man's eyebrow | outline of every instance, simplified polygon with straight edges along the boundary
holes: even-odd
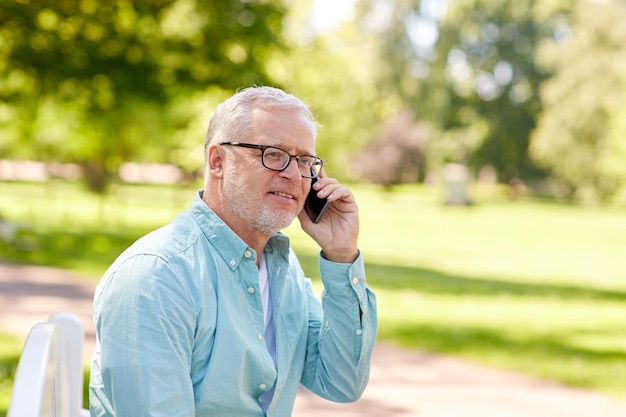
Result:
[[[317,156],[314,150],[311,152],[306,150],[302,151],[298,148],[297,147],[294,155],[313,156]],[[280,149],[286,152],[287,152],[291,153],[285,149],[284,148],[284,147],[279,144],[268,144],[263,146],[268,146]]]

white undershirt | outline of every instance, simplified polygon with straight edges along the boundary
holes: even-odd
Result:
[[[269,287],[267,268],[265,259],[265,255],[262,255],[260,260],[259,267],[259,283],[261,294],[262,300],[262,304],[264,316],[264,328],[266,335],[270,330],[273,335],[273,330],[271,324],[272,309],[270,293],[270,285]]]
[[[261,257],[259,264],[259,284],[261,295],[262,305],[264,316],[264,324],[265,340],[267,348],[273,360],[275,367],[276,365],[276,344],[274,330],[272,323],[272,305],[270,293],[270,285],[269,285],[267,268],[265,260],[265,256],[264,253]],[[274,387],[260,396],[259,400],[264,410],[266,412],[274,393]]]

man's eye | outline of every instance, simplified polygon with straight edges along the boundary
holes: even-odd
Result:
[[[267,151],[266,153],[266,157],[277,159],[279,159],[281,158],[283,153],[279,151]]]

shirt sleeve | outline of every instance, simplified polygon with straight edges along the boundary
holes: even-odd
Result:
[[[194,310],[185,286],[172,268],[159,257],[150,255],[138,255],[126,260],[109,276],[97,295],[94,312],[100,345],[101,365],[99,370],[106,394],[102,407],[109,408],[108,414],[122,416],[155,416],[172,417],[195,416],[193,387],[190,375],[191,354],[193,344]]]
[[[368,382],[371,358],[376,338],[377,322],[376,297],[366,283],[364,263],[360,253],[354,264],[346,264],[331,262],[320,255],[320,271],[324,287],[321,304],[313,294],[309,294],[309,340],[307,346],[307,354],[302,381],[303,385],[321,397],[338,402],[347,402],[356,401],[362,394]]]

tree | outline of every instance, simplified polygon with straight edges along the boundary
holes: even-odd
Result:
[[[131,159],[176,162],[171,160],[179,144],[174,142],[176,132],[184,129],[193,119],[192,111],[181,102],[182,98],[192,107],[199,96],[215,89],[228,90],[253,84],[271,84],[263,62],[272,48],[281,47],[281,23],[285,11],[279,3],[222,0],[214,1],[190,0],[104,0],[38,0],[30,2],[1,2],[0,7],[0,56],[4,65],[0,66],[0,122],[2,127],[0,151],[5,156],[22,156],[28,152],[39,159],[79,162],[83,167],[89,188],[102,193],[123,161]]]
[[[476,170],[485,165],[494,166],[502,182],[518,177],[528,178],[541,176],[542,172],[528,156],[528,138],[535,125],[535,119],[542,109],[537,92],[542,81],[549,75],[537,66],[535,59],[536,46],[544,39],[555,37],[555,29],[568,4],[559,1],[511,0],[462,0],[451,2],[440,0],[362,0],[360,4],[362,27],[379,38],[377,52],[383,67],[378,79],[380,91],[400,97],[404,105],[414,108],[418,118],[431,122],[433,130],[426,149],[428,164],[432,169],[446,162],[466,163]]]
[[[317,153],[326,160],[328,172],[337,177],[350,180],[360,180],[361,168],[354,157],[368,142],[375,138],[380,126],[389,117],[400,111],[401,102],[392,96],[382,97],[373,81],[379,63],[371,52],[370,45],[353,21],[348,21],[335,27],[319,30],[311,25],[311,1],[288,0],[289,13],[285,21],[287,49],[274,49],[267,64],[269,70],[277,81],[309,104],[321,125],[318,130]]]
[[[357,157],[357,161],[365,177],[374,183],[389,186],[400,183],[408,183],[417,182],[424,177],[424,148],[428,134],[428,127],[423,124],[416,124],[411,110],[405,110],[385,125],[380,135],[373,141],[369,143]]]
[[[542,63],[556,74],[541,88],[545,109],[539,120],[538,127],[532,136],[531,154],[539,163],[550,169],[553,174],[554,190],[566,197],[573,197],[583,201],[596,201],[616,198],[624,200],[626,196],[626,126],[624,122],[626,111],[626,38],[626,4],[623,0],[589,1],[577,1],[574,15],[571,23],[563,28],[564,36],[551,42],[546,42],[541,49]]]

